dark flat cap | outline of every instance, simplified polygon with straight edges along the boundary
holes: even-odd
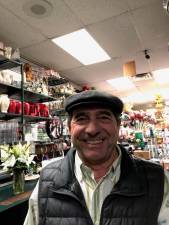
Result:
[[[115,116],[119,116],[122,112],[123,108],[123,102],[117,97],[107,93],[94,90],[87,90],[89,91],[84,91],[73,95],[67,98],[65,104],[65,111],[69,113],[67,114],[70,114],[75,110],[80,107],[84,106],[97,105],[102,106],[108,108],[112,111]]]

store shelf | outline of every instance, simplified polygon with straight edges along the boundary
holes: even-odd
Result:
[[[40,103],[45,102],[56,101],[56,98],[49,96],[37,93],[35,93],[31,91],[30,91],[24,89],[24,101],[26,102],[30,102],[30,101],[34,103]]]
[[[50,145],[54,145],[56,143],[49,141],[51,142],[43,141],[34,141],[34,144],[37,146],[43,146]]]
[[[48,78],[48,85],[51,86],[55,86],[67,83],[68,81],[67,80],[63,78],[59,78],[52,76]]]
[[[21,62],[13,60],[8,59],[5,57],[1,55],[0,56],[0,70],[10,69],[21,65]]]
[[[50,111],[51,115],[53,115],[54,117],[54,115],[58,116],[65,115],[65,109],[63,108],[59,109],[51,109]]]
[[[36,93],[26,90],[24,90],[24,100],[30,102],[30,101],[35,103],[36,102],[42,103],[43,102],[55,101],[57,99],[50,96],[43,95],[38,93]],[[17,99],[15,100],[20,100],[21,98],[21,92],[22,92],[21,88],[16,87],[8,84],[2,83],[0,83],[0,93],[3,94],[9,94],[7,95],[11,98]]]
[[[15,87],[15,86],[4,83],[0,83],[0,93],[3,94],[9,94],[7,95],[11,98],[17,99],[15,100],[20,100],[21,96],[20,98],[21,94],[21,88]]]
[[[53,95],[56,99],[57,98],[63,96],[67,97],[71,95],[71,94],[59,92],[54,92]]]
[[[17,119],[18,117],[18,119],[22,116],[20,114],[8,113],[6,113],[0,112],[0,120],[8,120],[16,118]]]
[[[48,117],[42,117],[36,116],[24,115],[23,117],[26,122],[28,123],[28,122],[32,123],[35,122],[36,123],[37,122],[50,120],[52,118]]]
[[[49,117],[45,117],[35,116],[27,115],[23,115],[24,120],[27,122],[35,122],[46,121],[52,119]],[[8,113],[4,113],[0,112],[0,120],[6,120],[15,119],[13,118],[20,120],[21,118],[21,114]]]

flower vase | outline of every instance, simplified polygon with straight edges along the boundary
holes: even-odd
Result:
[[[10,102],[10,100],[7,94],[1,94],[0,97],[0,102],[1,112],[7,113]]]
[[[15,195],[19,194],[24,192],[25,184],[25,177],[24,170],[16,169],[14,169],[13,172],[13,191]]]

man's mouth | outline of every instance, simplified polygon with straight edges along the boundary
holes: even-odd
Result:
[[[103,138],[101,139],[95,139],[93,140],[89,139],[91,140],[85,139],[84,141],[88,144],[94,145],[101,144],[103,143],[104,139]]]

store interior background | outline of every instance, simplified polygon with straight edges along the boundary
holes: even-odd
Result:
[[[139,157],[153,161],[162,165],[165,169],[169,170],[169,13],[164,6],[165,1],[169,5],[169,0],[35,0],[0,0],[0,193],[0,221],[6,221],[6,224],[13,224],[22,225],[25,218],[28,206],[28,199],[38,179],[42,167],[51,161],[65,156],[71,146],[71,139],[67,126],[67,116],[63,108],[65,98],[74,92],[90,89],[94,89],[107,92],[116,95],[122,99],[125,104],[120,131],[119,142],[123,144],[130,153]],[[84,65],[52,42],[53,38],[54,38],[85,28],[111,58],[99,63]],[[8,150],[15,148],[20,141],[23,148],[26,143],[31,143],[28,156],[34,156],[25,173],[23,194],[14,195],[14,168],[12,174],[8,169],[4,169],[4,163],[8,163],[3,150],[6,145]],[[23,67],[17,75],[14,69],[3,72],[3,64],[14,64],[8,51],[12,47],[12,55],[20,56],[19,61],[23,63]],[[133,88],[126,88],[127,84],[122,81],[115,89],[106,81],[117,78],[128,78],[133,84]],[[159,82],[155,78],[155,74],[163,70]],[[2,111],[2,98],[5,105],[8,101],[8,108]],[[54,79],[58,85],[49,84],[50,78]],[[22,65],[15,61],[14,65],[21,69]],[[130,72],[126,75],[125,67]],[[27,67],[31,73],[26,74]],[[128,66],[131,61],[133,66]],[[66,83],[61,84],[62,80]]]
[[[169,16],[164,9],[162,0],[105,0],[53,0],[43,1],[38,0],[34,1],[28,0],[5,0],[7,1],[0,0],[0,40],[14,48],[19,48],[22,57],[54,70],[64,77],[78,85],[82,86],[86,85],[90,87],[94,87],[99,90],[107,91],[117,95],[123,98],[127,96],[140,93],[143,97],[132,99],[133,103],[150,101],[144,98],[151,95],[151,91],[165,87],[168,88],[169,84],[161,85],[155,82],[152,75],[149,79],[134,80],[135,88],[133,89],[119,91],[112,87],[105,81],[107,80],[123,76],[123,64],[134,60],[136,64],[136,74],[151,73],[156,70],[167,68],[169,67]],[[82,64],[63,50],[55,45],[50,39],[73,32],[84,27],[109,55],[111,59],[104,62],[86,66]],[[149,60],[145,56],[144,50],[148,50]],[[32,7],[36,7],[36,12],[31,11]]]
[[[157,95],[161,100],[162,107],[168,107],[169,103],[169,78],[168,81],[158,83],[154,77],[154,72],[164,69],[169,69],[169,15],[166,9],[164,9],[162,0],[61,0],[5,0],[7,1],[0,0],[0,39],[6,46],[10,46],[14,49],[19,49],[22,59],[29,61],[48,70],[56,71],[59,75],[72,83],[77,90],[92,88],[99,90],[108,92],[118,96],[122,99],[129,110],[145,110],[155,108],[157,103]],[[52,42],[53,38],[58,37],[83,28],[85,28],[106,52],[110,56],[110,60],[89,65],[84,65]],[[136,70],[134,76],[127,76],[133,83],[135,87],[121,90],[112,87],[107,81],[114,78],[124,77],[124,64],[134,61]],[[123,125],[127,126],[128,118],[124,116]],[[143,125],[143,123],[136,124],[137,129]],[[169,118],[168,121],[166,127],[169,127]],[[141,115],[142,121],[145,114]],[[165,78],[169,76],[166,72]],[[165,81],[162,76],[161,81]]]

